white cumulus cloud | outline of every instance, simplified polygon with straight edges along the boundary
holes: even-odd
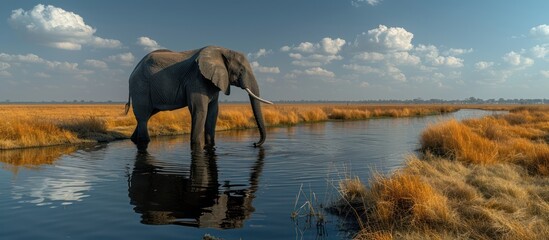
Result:
[[[404,73],[402,73],[402,71],[395,66],[389,65],[387,67],[387,72],[390,77],[396,80],[401,82],[405,82],[406,81],[406,77]]]
[[[53,61],[49,61],[45,64],[51,69],[55,69],[60,70],[66,72],[77,72],[79,71],[78,66],[80,64],[76,63],[65,62]]]
[[[298,55],[294,54],[290,56],[293,56],[296,60],[292,61],[292,64],[299,66],[309,67],[316,66],[320,66],[325,65],[335,60],[342,60],[343,58],[342,56],[338,55],[331,55],[313,54],[305,56],[304,56],[300,54]]]
[[[14,28],[22,31],[36,39],[46,46],[68,50],[80,50],[83,44],[99,48],[117,48],[122,45],[119,40],[102,38],[94,35],[97,30],[84,23],[83,18],[79,15],[51,5],[46,5],[38,4],[32,9],[28,11],[21,9],[13,10],[11,15],[9,21]]]
[[[258,58],[266,56],[269,54],[271,54],[273,51],[269,49],[269,50],[262,48],[257,51],[257,52],[248,54],[248,58],[258,59]]]
[[[2,62],[0,62],[0,71],[6,70],[7,69],[11,67],[12,66],[8,63]]]
[[[412,54],[408,51],[393,51],[387,52],[382,53],[376,52],[360,52],[353,57],[353,59],[358,60],[375,63],[380,62],[385,62],[386,64],[399,65],[420,65],[421,61],[420,57]]]
[[[8,62],[15,62],[34,63],[43,63],[47,61],[38,56],[34,54],[24,54],[26,55],[19,54],[15,55],[3,53],[0,53],[0,60],[2,60]]]
[[[452,55],[456,56],[457,55],[461,55],[473,52],[473,50],[472,48],[466,49],[460,49],[450,48],[449,50],[445,52],[445,55]]]
[[[393,52],[391,53],[387,53],[386,59],[387,58],[389,62],[398,65],[418,65],[422,62],[421,61],[420,57],[413,55],[408,52]]]
[[[342,49],[346,42],[344,39],[339,38],[333,39],[328,37],[324,37],[319,43],[304,42],[300,43],[297,47],[292,48],[288,46],[282,46],[281,50],[286,52],[292,50],[292,49],[299,52],[304,53],[313,53],[329,55],[337,55]]]
[[[328,64],[335,60],[341,60],[344,58],[339,54],[346,42],[344,39],[338,38],[333,39],[328,37],[324,37],[321,41],[316,43],[308,42],[302,42],[296,47],[283,46],[280,50],[286,52],[292,51],[296,52],[290,52],[289,55],[291,58],[296,59],[291,63],[298,66],[311,67],[319,67],[323,65]]]
[[[369,66],[360,65],[356,64],[348,64],[344,65],[343,64],[343,68],[354,71],[355,72],[363,74],[369,74],[373,73],[377,74],[381,74],[384,73],[380,69]]]
[[[484,70],[489,68],[493,66],[494,66],[494,62],[478,61],[480,62],[475,63],[475,68],[478,70]]]
[[[28,64],[31,66],[40,66],[48,71],[60,72],[60,73],[83,74],[88,74],[92,72],[85,70],[79,69],[79,64],[77,63],[46,60],[34,54],[24,54],[26,55],[18,54],[12,54],[0,53],[0,61],[10,65],[9,63],[20,65],[21,64]]]
[[[548,37],[549,35],[549,25],[543,24],[536,26],[531,28],[530,31],[530,35],[534,37]]]
[[[511,65],[519,67],[528,67],[534,64],[534,60],[530,58],[522,56],[520,53],[517,53],[513,51],[511,51],[503,56],[503,60]]]
[[[380,25],[374,29],[368,30],[368,32],[364,32],[356,37],[354,44],[355,47],[363,48],[366,47],[375,46],[378,50],[383,51],[406,51],[410,50],[414,47],[411,42],[413,38],[413,34],[405,29],[400,27],[388,27],[384,25]]]
[[[504,55],[503,59],[508,63],[515,66],[520,65],[521,61],[521,56],[520,54],[513,51]]]
[[[304,73],[307,75],[314,76],[318,76],[331,78],[335,77],[335,74],[332,72],[327,70],[320,67],[313,67],[315,68],[310,68],[305,70]]]
[[[343,68],[362,74],[374,74],[380,77],[381,78],[388,78],[399,81],[400,82],[406,82],[406,76],[400,69],[395,66],[391,64],[386,64],[384,67],[380,68],[376,68],[369,66],[365,65],[353,64],[349,64],[347,65],[343,65]]]
[[[433,66],[444,66],[454,68],[464,67],[463,61],[464,63],[463,59],[452,56],[441,56],[437,47],[433,45],[427,45],[419,44],[414,50],[420,55],[428,62]]]
[[[143,46],[145,51],[152,51],[157,50],[163,48],[158,42],[148,37],[142,36],[137,39],[137,44],[141,46]]]
[[[10,77],[12,76],[10,72],[6,71],[12,66],[8,63],[2,62],[0,62],[0,77]]]
[[[549,53],[549,44],[543,44],[541,45],[537,45],[531,48],[531,52],[534,57],[538,58],[542,58],[542,59],[546,57]]]
[[[280,71],[278,67],[270,67],[262,66],[256,61],[252,62],[251,61],[251,65],[255,72],[256,71],[262,73],[273,73],[277,74],[281,72]]]
[[[298,59],[298,60],[303,58],[303,55],[299,53],[289,53],[289,55],[291,58]]]
[[[360,7],[362,4],[367,3],[369,5],[374,6],[378,5],[382,0],[352,0],[351,3],[351,5],[355,7]]]
[[[442,65],[448,66],[449,67],[456,68],[463,67],[464,64],[463,63],[464,60],[463,59],[452,56],[447,56],[449,57],[444,57],[443,60]]]
[[[342,48],[344,46],[346,42],[344,39],[338,38],[337,39],[333,39],[326,37],[327,38],[323,38],[320,43],[321,46],[324,51],[325,52],[332,55],[336,55]]]
[[[385,55],[377,52],[362,52],[354,56],[354,59],[362,60],[364,61],[377,62],[381,61],[385,59]]]
[[[302,42],[296,47],[294,49],[301,52],[307,53],[311,53],[315,51],[315,48],[318,48],[318,44],[316,45],[310,42]]]
[[[135,60],[135,59],[134,55],[130,52],[126,52],[128,53],[123,53],[115,55],[110,56],[105,59],[108,61],[109,61],[117,63],[123,66],[132,66]]]

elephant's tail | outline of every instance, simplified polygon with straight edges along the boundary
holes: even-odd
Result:
[[[128,99],[128,101],[125,105],[125,115],[127,115],[129,111],[131,103],[131,94]]]

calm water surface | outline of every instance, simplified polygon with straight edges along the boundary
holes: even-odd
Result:
[[[352,236],[344,230],[342,219],[327,213],[325,227],[319,230],[314,222],[307,222],[306,216],[291,220],[291,213],[305,203],[307,197],[315,197],[320,205],[334,200],[336,193],[333,184],[347,174],[357,175],[365,182],[372,171],[390,172],[402,166],[405,154],[413,154],[418,145],[418,136],[427,124],[450,118],[479,117],[493,112],[473,110],[463,110],[449,115],[417,118],[389,119],[376,119],[365,121],[331,122],[300,125],[293,127],[268,129],[268,138],[263,148],[250,147],[259,135],[255,130],[222,132],[217,134],[217,151],[213,154],[190,155],[188,136],[153,138],[147,155],[136,154],[136,148],[129,140],[82,147],[59,147],[4,151],[0,151],[0,239],[200,239],[206,234],[225,239],[347,239]]]

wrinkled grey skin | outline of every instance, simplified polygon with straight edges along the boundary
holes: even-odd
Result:
[[[168,50],[159,50],[149,53],[139,62],[130,76],[129,83],[129,99],[126,105],[126,114],[132,101],[133,109],[137,122],[137,126],[131,138],[140,152],[145,152],[150,140],[147,128],[148,119],[160,111],[171,110],[188,107],[192,118],[191,145],[191,150],[213,149],[215,145],[215,131],[218,112],[218,106],[219,90],[229,96],[231,85],[244,89],[249,88],[253,94],[259,96],[259,88],[251,67],[245,56],[241,53],[220,47],[210,46],[200,49],[181,52],[175,52]],[[261,111],[260,101],[250,96],[250,102],[260,134],[260,140],[254,146],[262,145],[266,137],[263,117]]]

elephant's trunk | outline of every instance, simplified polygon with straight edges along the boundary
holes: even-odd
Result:
[[[254,146],[257,147],[261,146],[264,142],[266,138],[266,134],[264,121],[261,109],[261,102],[256,98],[251,95],[253,94],[249,94],[250,101],[254,116],[260,133],[260,140],[256,143],[254,143]],[[259,96],[259,89],[256,82],[255,86],[250,86],[250,90],[255,96]]]

